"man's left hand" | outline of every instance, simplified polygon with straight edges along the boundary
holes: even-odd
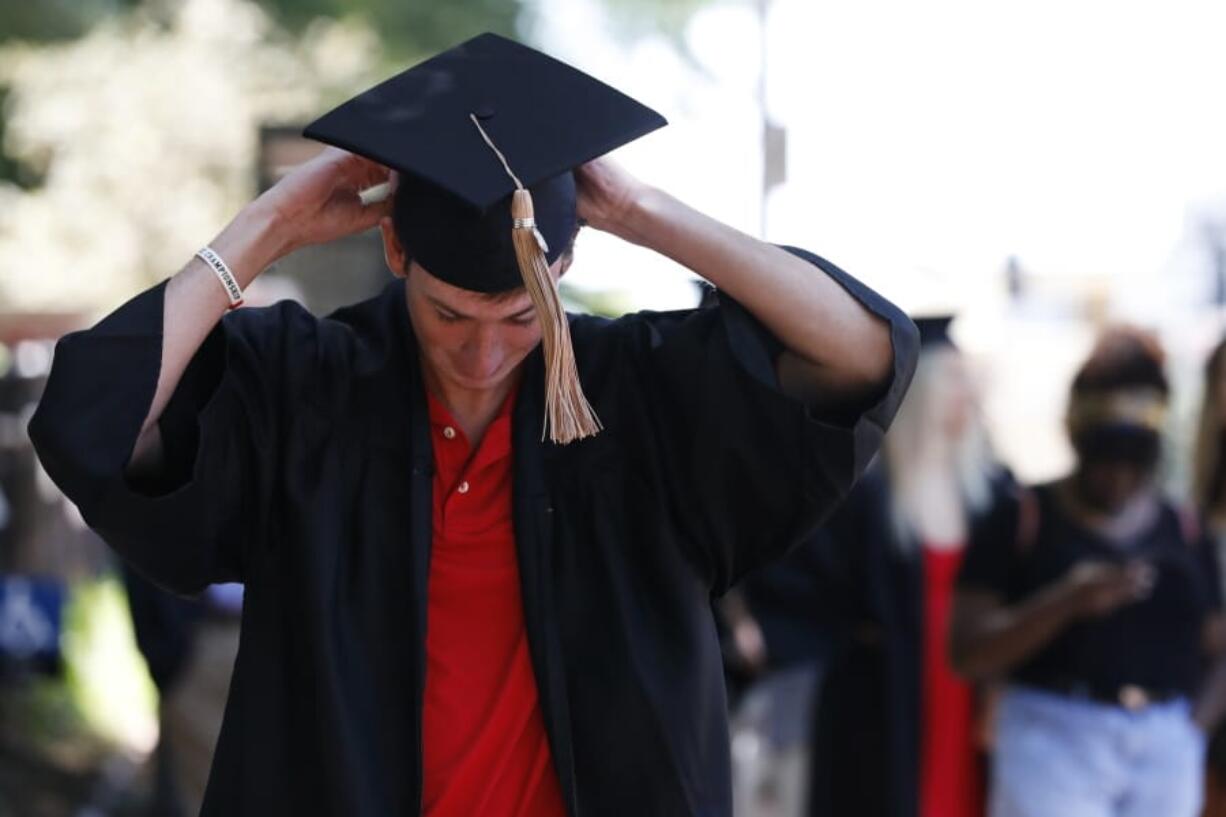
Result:
[[[575,171],[578,195],[577,204],[578,217],[590,226],[599,230],[616,234],[625,226],[628,214],[646,189],[645,185],[608,158],[601,157],[583,165]]]

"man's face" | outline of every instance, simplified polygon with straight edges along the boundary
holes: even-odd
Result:
[[[451,285],[435,277],[417,263],[412,261],[408,273],[406,287],[408,308],[424,361],[437,377],[453,387],[475,391],[493,389],[504,383],[540,341],[541,333],[532,303],[525,290],[497,299]]]
[[[386,260],[394,274],[406,278],[406,298],[411,320],[425,366],[446,385],[465,390],[495,389],[505,382],[540,341],[541,332],[530,297],[525,290],[495,298],[451,285],[434,276],[417,262],[409,262],[395,233],[391,218],[384,218],[380,224]],[[549,268],[555,280],[565,273],[573,257],[568,251]]]

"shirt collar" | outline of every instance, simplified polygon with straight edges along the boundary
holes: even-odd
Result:
[[[486,431],[482,446],[484,449],[488,440],[492,453],[508,452],[511,447],[511,424],[520,386],[517,381],[508,393]],[[426,390],[428,413],[432,434],[436,439],[444,433],[444,429],[449,427],[453,429],[458,437],[471,444],[464,436],[464,432],[448,408],[434,395]]]

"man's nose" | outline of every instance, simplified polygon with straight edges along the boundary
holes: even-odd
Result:
[[[495,356],[501,345],[497,326],[486,324],[478,324],[466,340],[464,351],[473,358],[483,360]]]

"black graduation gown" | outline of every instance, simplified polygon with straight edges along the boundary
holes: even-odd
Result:
[[[380,296],[319,319],[290,302],[227,314],[196,356],[161,421],[170,466],[161,485],[132,486],[122,474],[155,388],[162,344],[163,284],[135,298],[93,328],[61,339],[42,402],[30,425],[30,435],[49,474],[117,551],[161,585],[188,594],[222,579],[246,582],[241,644],[203,811],[218,817],[301,815],[374,816],[419,814],[421,714],[431,529],[431,446],[423,388],[402,283],[393,281]],[[572,317],[572,334],[584,388],[607,429],[595,438],[563,447],[542,442],[542,357],[530,355],[513,420],[513,509],[525,618],[544,722],[570,815],[730,815],[729,750],[720,654],[708,601],[750,569],[797,543],[842,498],[874,454],[908,384],[916,356],[916,330],[896,308],[828,263],[802,252],[890,325],[895,354],[892,382],[874,404],[846,422],[823,422],[779,390],[772,366],[779,345],[745,310],[729,300],[710,310],[634,314],[617,320]]]
[[[836,645],[818,693],[813,741],[810,813],[815,817],[915,817],[918,812],[921,740],[924,610],[922,565],[918,546],[901,547],[891,518],[889,489],[883,468],[873,467],[826,525],[784,563],[802,559],[820,587],[816,617],[831,633]],[[1011,477],[1003,472],[993,481],[990,507],[969,524],[968,537],[980,537],[991,509],[1015,491]]]

